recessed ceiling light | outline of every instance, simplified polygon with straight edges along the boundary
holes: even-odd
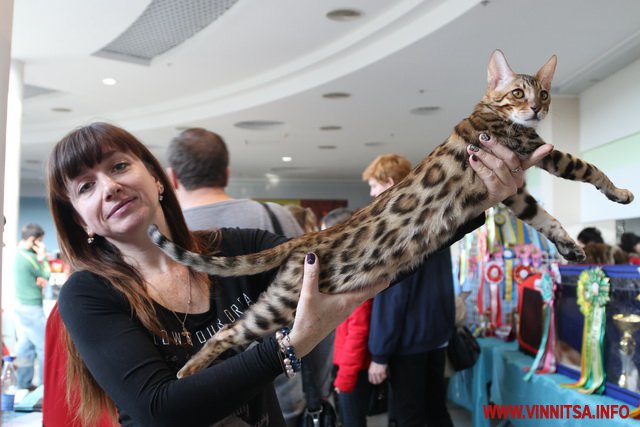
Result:
[[[72,111],[72,109],[64,107],[54,107],[50,109],[52,110],[50,111],[57,112],[67,113]]]
[[[335,145],[318,145],[318,149],[323,149],[328,150],[335,149],[338,147]]]
[[[175,129],[179,131],[183,131],[188,129],[191,127],[185,126],[176,126]]]
[[[251,120],[249,121],[243,121],[235,123],[234,122],[234,126],[239,128],[251,130],[269,130],[278,128],[283,126],[284,122],[268,120]]]
[[[110,86],[115,85],[117,84],[117,80],[114,78],[104,78],[102,81],[103,84],[106,85]]]
[[[333,131],[340,130],[343,128],[340,126],[333,125],[329,125],[327,126],[323,126],[319,128],[320,130],[327,131]]]
[[[322,95],[324,98],[331,99],[341,99],[348,98],[352,95],[351,94],[344,92],[329,92],[331,93],[326,93]]]
[[[291,162],[293,160],[292,157],[288,156],[284,156],[281,158],[283,162]]]
[[[373,141],[371,142],[365,142],[364,145],[368,147],[378,147],[383,146],[386,144],[383,142],[377,141]]]
[[[409,111],[413,114],[418,115],[424,115],[433,113],[441,109],[440,108],[439,106],[421,106],[423,107],[418,107],[411,110]]]
[[[359,18],[362,16],[362,12],[354,9],[338,9],[330,11],[326,15],[326,17],[331,20],[338,21],[351,21]]]

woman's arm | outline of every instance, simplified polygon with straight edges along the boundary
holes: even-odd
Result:
[[[168,426],[212,423],[228,415],[230,410],[253,397],[282,372],[276,344],[271,338],[249,350],[202,371],[192,376],[178,381],[153,342],[153,338],[137,319],[132,318],[127,303],[106,285],[88,273],[75,273],[62,289],[59,301],[60,312],[66,326],[81,356],[95,379],[122,411],[133,418],[141,425]]]

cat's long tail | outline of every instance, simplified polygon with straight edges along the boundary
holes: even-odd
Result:
[[[189,251],[175,244],[160,232],[156,224],[151,224],[148,229],[148,234],[152,242],[171,258],[198,271],[214,275],[225,277],[255,274],[275,268],[282,264],[289,255],[292,249],[296,247],[295,239],[258,253],[231,257],[207,256]]]

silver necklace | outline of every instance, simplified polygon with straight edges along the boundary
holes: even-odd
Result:
[[[192,300],[192,291],[191,293],[192,281],[191,274],[187,272],[188,285],[188,289],[187,306],[185,312],[184,318],[180,320],[180,318],[173,309],[167,307],[170,307],[164,302],[164,298],[162,298],[156,288],[148,282],[147,283],[155,290],[158,295],[163,301],[164,306],[173,314],[180,324],[182,329],[180,333],[181,336],[184,337],[184,344],[181,339],[181,344],[186,345],[193,346],[192,334],[186,329],[185,324],[191,308]]]
[[[178,315],[174,311],[170,309],[173,314],[181,325],[182,329],[181,335],[183,336],[187,345],[193,346],[193,343],[191,333],[186,329],[185,324],[187,318],[191,307],[192,302],[191,295],[191,285],[192,281],[190,272],[188,275],[188,293],[187,306],[185,312],[184,318],[181,320]]]

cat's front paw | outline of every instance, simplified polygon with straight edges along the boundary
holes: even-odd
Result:
[[[562,241],[560,242],[556,242],[556,246],[560,254],[567,260],[573,262],[580,262],[586,260],[586,254],[575,242],[571,241]]]
[[[626,189],[617,189],[611,194],[607,195],[609,199],[618,203],[625,204],[629,204],[634,200],[634,196],[632,192]]]

